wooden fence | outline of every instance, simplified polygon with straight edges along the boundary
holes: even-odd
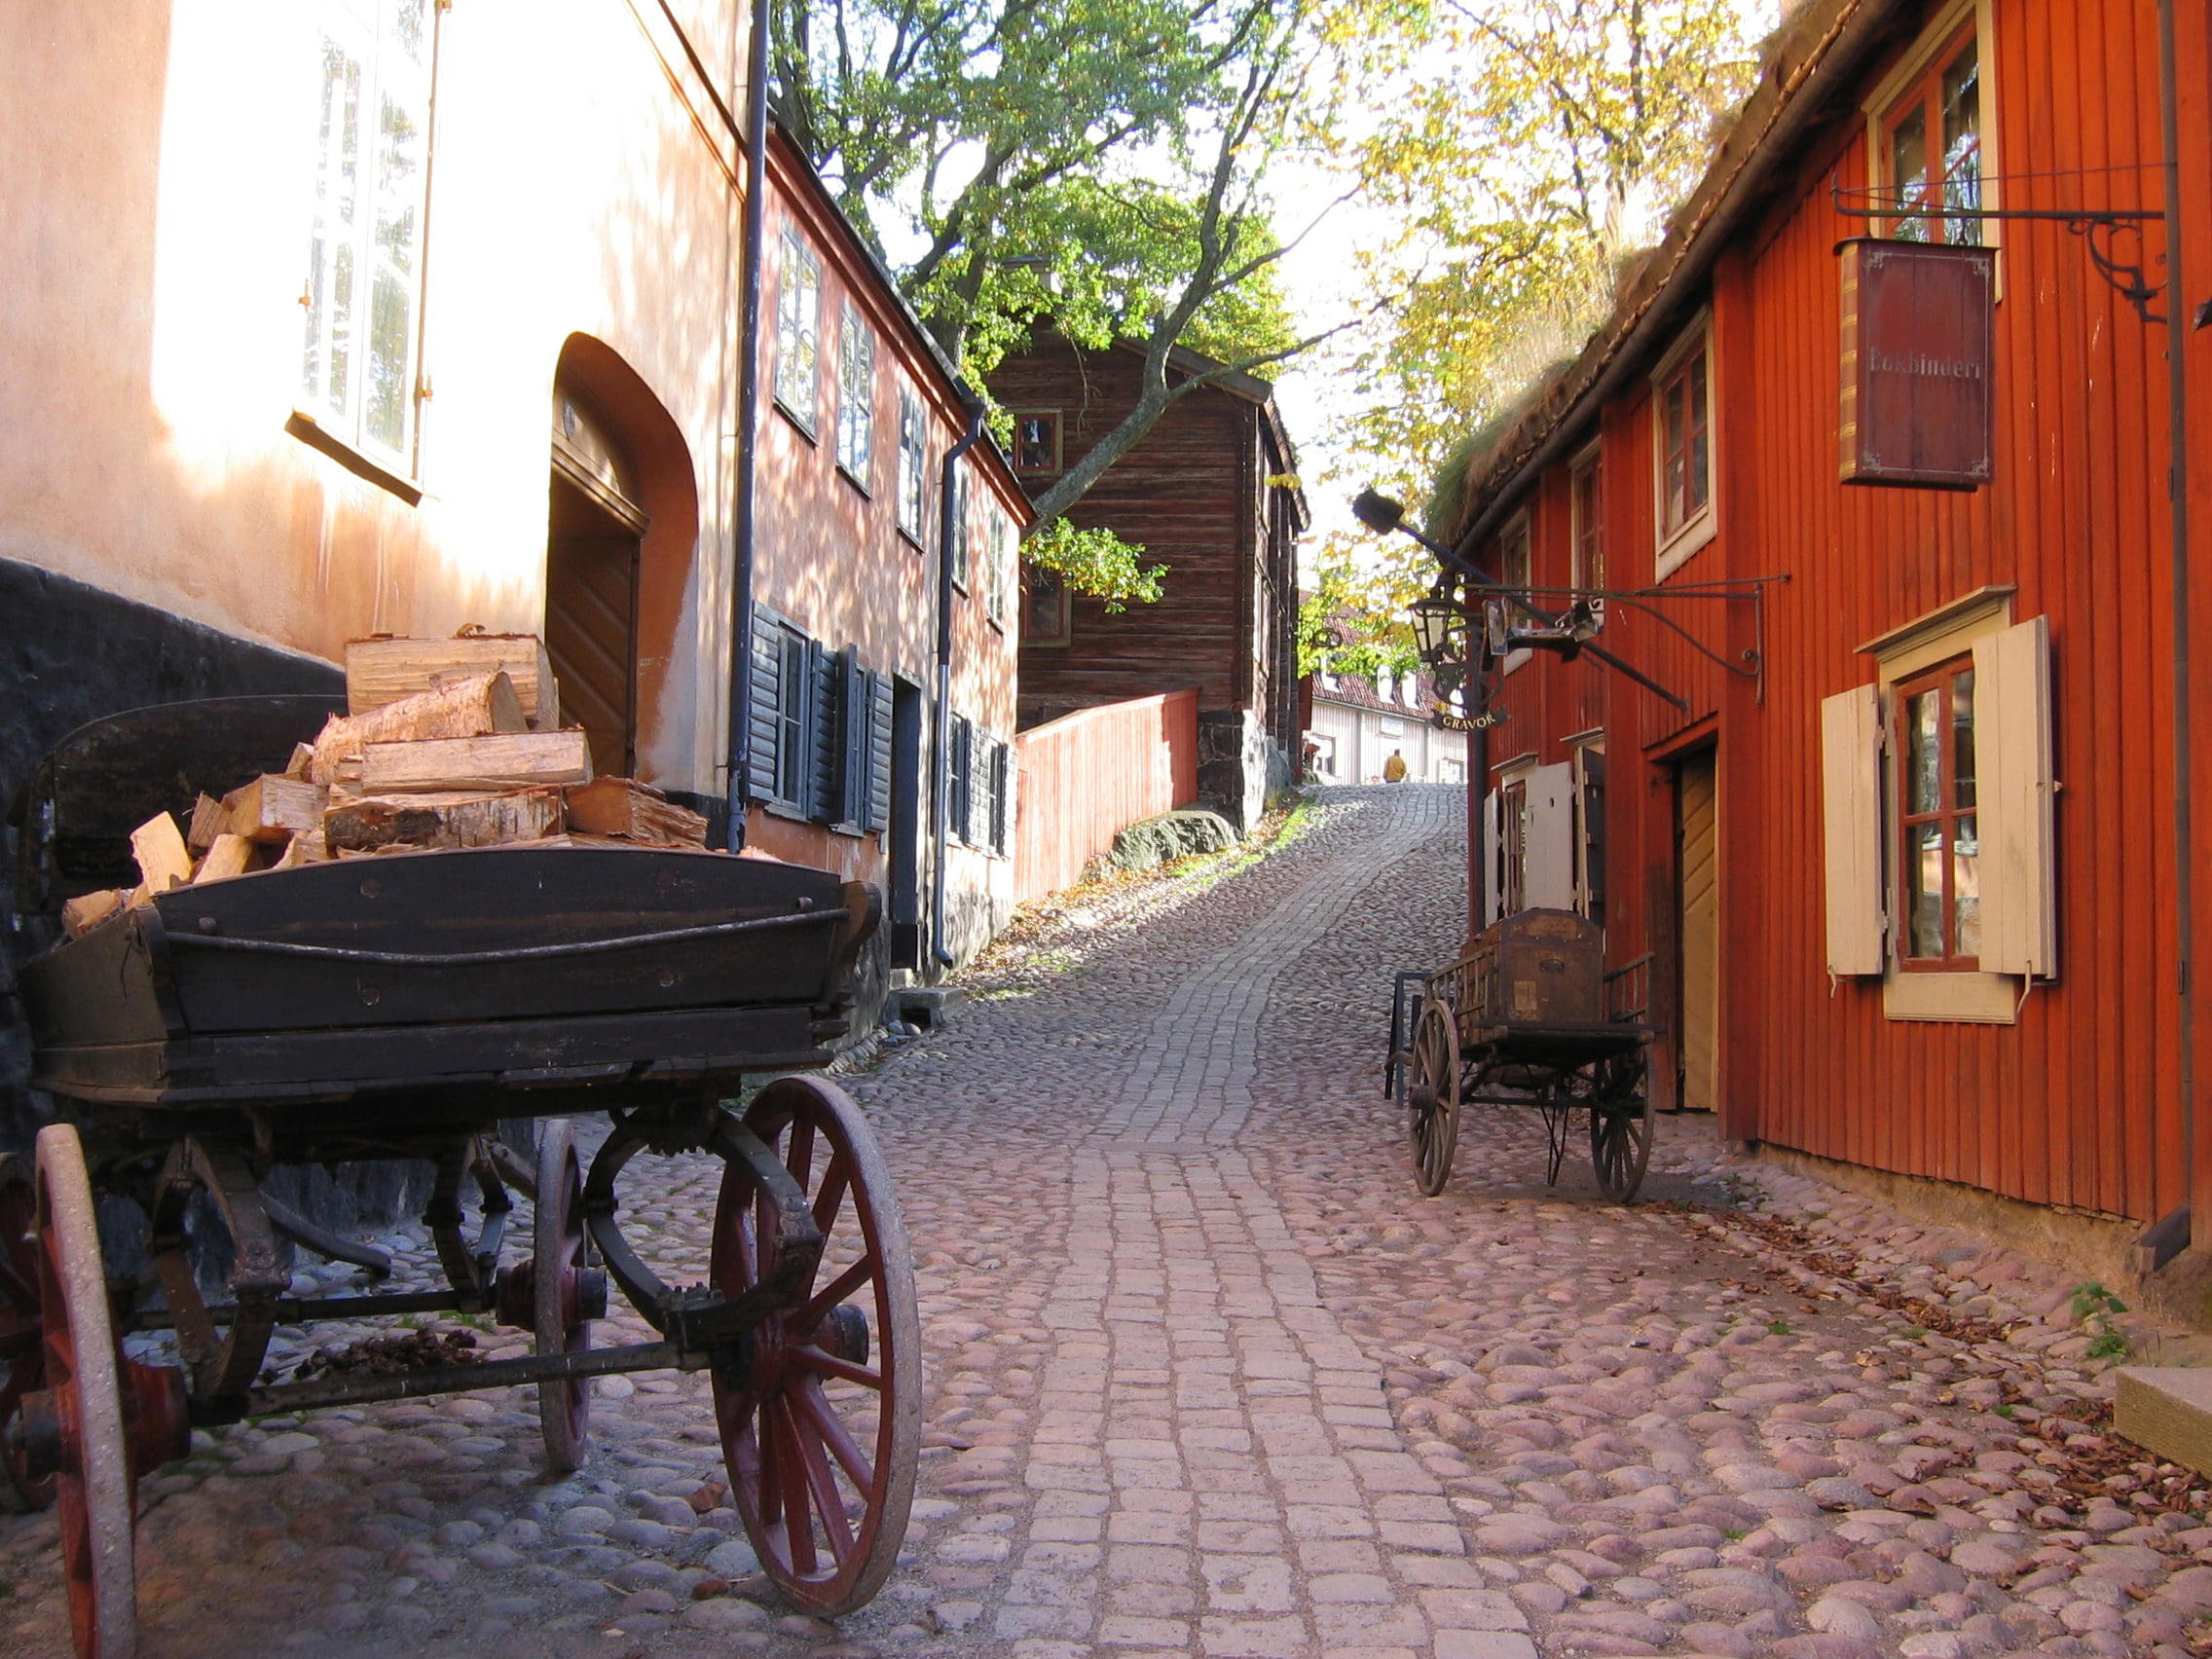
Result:
[[[1198,793],[1198,689],[1193,688],[1082,710],[1020,734],[1015,743],[1018,771],[1015,881],[1017,901],[1025,901],[1076,883],[1089,862],[1109,849],[1118,830],[1129,824],[1193,802]]]

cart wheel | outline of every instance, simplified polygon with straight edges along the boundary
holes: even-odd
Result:
[[[581,1306],[581,1279],[588,1263],[588,1248],[581,1209],[581,1179],[571,1124],[565,1120],[546,1120],[538,1129],[533,1268],[535,1348],[539,1356],[587,1350],[591,1345],[591,1325]],[[580,1466],[587,1446],[590,1380],[543,1381],[538,1385],[538,1411],[547,1465],[555,1475],[567,1475]]]
[[[887,1167],[860,1110],[835,1086],[789,1076],[764,1088],[746,1116],[746,1126],[771,1146],[806,1197],[826,1242],[805,1304],[771,1313],[755,1329],[743,1362],[715,1370],[712,1390],[735,1504],[765,1571],[791,1601],[812,1612],[832,1617],[866,1604],[888,1576],[903,1539],[916,1471],[921,1421],[919,1334],[909,1246]],[[713,1283],[726,1296],[739,1296],[774,1270],[777,1228],[770,1196],[733,1161],[721,1184],[712,1249]]]
[[[1641,1051],[1609,1060],[1605,1064],[1600,1088],[1590,1104],[1592,1162],[1599,1188],[1610,1201],[1625,1203],[1634,1198],[1646,1173],[1653,1136],[1652,1111],[1644,1085],[1644,1058]]]
[[[1438,1001],[1425,1002],[1416,1026],[1412,1054],[1413,1077],[1409,1092],[1409,1124],[1417,1181],[1423,1196],[1437,1197],[1448,1183],[1456,1151],[1459,1113],[1459,1069],[1456,1023],[1449,1009]]]
[[[124,1407],[92,1198],[81,1141],[73,1125],[54,1124],[39,1130],[35,1148],[39,1300],[43,1328],[44,1376],[57,1431],[59,1531],[77,1653],[84,1659],[127,1659],[135,1649],[133,1537],[134,1483],[125,1427]]]
[[[29,1169],[15,1154],[0,1155],[0,1506],[22,1511],[44,1509],[55,1500],[54,1480],[32,1473],[18,1432],[23,1395],[43,1388],[45,1364],[41,1332],[35,1194]]]

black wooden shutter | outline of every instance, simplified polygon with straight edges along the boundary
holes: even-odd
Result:
[[[803,806],[809,818],[827,822],[835,820],[839,807],[839,780],[841,749],[841,659],[819,642],[807,641],[807,664],[812,717],[806,728],[806,762]]]
[[[980,725],[974,728],[969,757],[970,793],[969,841],[975,846],[983,847],[988,843],[990,820],[990,753],[992,740]]]
[[[783,629],[774,614],[756,608],[753,618],[753,648],[749,659],[752,681],[747,754],[749,794],[757,800],[776,796],[777,767],[783,713],[781,690]]]
[[[858,646],[849,646],[837,659],[839,720],[838,745],[838,790],[830,816],[838,824],[863,825],[867,801],[867,766],[871,726],[869,676],[860,666]]]
[[[951,833],[963,841],[969,840],[971,776],[969,765],[972,727],[964,717],[955,714],[951,719],[947,745],[946,767]]]
[[[889,675],[875,674],[868,676],[870,691],[866,806],[866,828],[882,832],[888,830],[891,817],[892,793],[894,686]]]
[[[991,851],[1004,856],[1007,850],[1011,802],[1010,792],[1012,761],[1010,746],[1003,742],[993,741],[990,752],[990,810],[989,832]]]

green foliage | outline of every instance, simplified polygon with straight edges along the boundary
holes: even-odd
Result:
[[[1154,604],[1162,596],[1166,565],[1139,563],[1146,549],[1140,544],[1127,542],[1106,528],[1078,528],[1063,518],[1055,518],[1033,529],[1022,542],[1022,557],[1031,563],[1058,571],[1072,589],[1101,598],[1110,611],[1124,610],[1128,603]]]
[[[2076,1320],[2084,1320],[2094,1315],[2126,1311],[2126,1305],[2098,1281],[2086,1281],[2076,1287],[2073,1297],[2073,1309]]]
[[[1697,181],[1718,122],[1752,86],[1756,62],[1737,0],[1523,0],[1509,9],[1479,0],[1400,0],[1376,12],[1358,47],[1367,95],[1382,115],[1336,147],[1343,165],[1365,182],[1373,202],[1393,208],[1398,240],[1361,255],[1373,290],[1398,296],[1384,323],[1360,335],[1336,362],[1360,404],[1341,431],[1364,481],[1413,500],[1467,455],[1461,435],[1496,419],[1548,363],[1574,355],[1610,309],[1618,273],[1636,249],[1657,241],[1665,214]],[[1456,480],[1427,514],[1431,530],[1456,528]]]
[[[1770,1321],[1767,1326],[1769,1334],[1777,1336],[1787,1336],[1791,1334],[1791,1326],[1786,1321],[1778,1318]]]
[[[1390,585],[1344,561],[1324,562],[1315,588],[1302,599],[1296,625],[1298,672],[1301,677],[1322,671],[1374,678],[1382,669],[1406,674],[1419,665],[1410,625]]]
[[[2076,1287],[2071,1303],[2075,1318],[2086,1325],[2090,1339],[2086,1351],[2088,1358],[2123,1358],[2131,1351],[2128,1340],[2112,1322],[2111,1315],[2127,1311],[2126,1305],[2099,1281],[2086,1281]]]

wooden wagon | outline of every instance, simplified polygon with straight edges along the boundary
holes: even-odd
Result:
[[[0,1161],[0,1471],[26,1501],[56,1501],[77,1648],[85,1656],[129,1654],[135,1637],[131,1526],[138,1479],[187,1450],[191,1428],[310,1408],[535,1382],[547,1462],[566,1473],[584,1456],[591,1377],[658,1368],[707,1370],[734,1503],[766,1572],[798,1606],[831,1615],[865,1604],[887,1577],[903,1538],[919,1453],[919,1348],[909,1250],[884,1163],[862,1114],[830,1084],[784,1075],[733,1109],[745,1079],[823,1065],[846,1026],[855,955],[878,921],[876,892],[821,870],[703,851],[520,845],[351,859],[179,887],[126,908],[26,964],[19,983],[35,1041],[33,1084],[60,1105],[30,1161]],[[251,698],[135,711],[73,733],[43,767],[25,813],[26,890],[41,907],[110,881],[129,858],[116,833],[154,808],[189,806],[200,785],[276,768],[330,711],[324,699]],[[285,1165],[424,1160],[435,1170],[424,1215],[446,1283],[437,1289],[296,1298],[278,1240],[383,1272],[381,1253],[328,1235],[266,1190]],[[486,1314],[534,1334],[533,1355],[412,1370],[283,1378],[267,1369],[276,1326],[424,1313]],[[666,1285],[621,1233],[623,1168],[646,1152],[709,1151],[724,1161],[707,1285]],[[93,1204],[112,1196],[141,1211],[151,1273],[127,1278],[104,1264]],[[234,1262],[219,1299],[203,1297],[187,1232],[201,1194],[222,1219]],[[657,1333],[652,1342],[594,1347],[609,1278]],[[569,1119],[604,1113],[610,1128],[585,1170]],[[517,1194],[534,1201],[520,1259],[505,1246]],[[514,1120],[535,1120],[535,1151],[521,1156],[498,1136]],[[127,1334],[170,1332],[152,1351]]]
[[[1605,1197],[1626,1203],[1640,1189],[1649,1159],[1653,1124],[1646,1081],[1646,1052],[1655,1029],[1643,1021],[1647,958],[1607,973],[1603,964],[1603,929],[1569,910],[1529,909],[1492,925],[1459,961],[1437,975],[1401,976],[1394,1004],[1391,1055],[1384,1086],[1405,1111],[1417,1178],[1423,1195],[1437,1196],[1450,1178],[1464,1105],[1533,1106],[1542,1114],[1547,1135],[1546,1182],[1556,1184],[1576,1121],[1585,1117],[1595,1176]]]

